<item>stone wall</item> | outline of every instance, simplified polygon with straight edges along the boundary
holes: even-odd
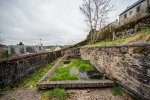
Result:
[[[88,47],[82,48],[80,49],[81,57],[82,59],[86,60],[90,60],[93,64],[101,73],[105,73],[107,76],[108,77],[112,79],[121,85],[133,95],[140,99],[149,99],[150,97],[150,44],[144,43],[136,43],[132,44],[124,45],[108,46],[102,47],[103,46],[97,47]]]
[[[33,46],[19,45],[9,45],[8,47],[7,45],[8,52],[9,54],[14,55],[18,55],[30,53],[40,53],[46,51],[46,48],[43,46]]]
[[[137,19],[133,21],[129,21],[131,22],[124,24],[126,25],[120,26],[119,27],[115,29],[113,36],[115,38],[122,38],[126,36],[130,35],[139,31],[146,28],[150,28],[150,14],[148,15],[147,15],[143,17]]]
[[[57,58],[61,56],[61,51],[54,51],[56,52],[52,52],[36,54],[29,55],[18,57],[6,59],[0,60],[0,86],[14,86],[18,84],[20,82],[26,78],[31,75],[39,69],[46,66],[48,64]]]
[[[150,14],[148,15],[146,15],[142,17],[133,18],[133,19],[127,22],[127,23],[123,25],[119,25],[119,23],[117,26],[112,24],[111,23],[100,30],[96,33],[96,39],[94,36],[95,41],[92,43],[94,43],[107,40],[111,40],[121,38],[123,38],[136,33],[142,30],[143,29],[150,28]],[[90,32],[86,40],[83,40],[87,42],[83,42],[86,44],[90,43],[91,39],[90,34]]]

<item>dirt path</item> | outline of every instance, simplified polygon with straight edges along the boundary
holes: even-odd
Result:
[[[130,97],[125,93],[124,93],[121,95],[117,96],[113,96],[110,89],[108,88],[109,89],[104,89],[100,88],[102,89],[90,89],[74,90],[67,90],[68,98],[68,100],[132,100],[131,97]],[[4,92],[0,94],[0,100],[42,100],[41,98],[43,93],[39,91],[38,91],[35,89],[15,89],[13,90]]]
[[[13,90],[4,92],[0,94],[1,96],[0,95],[0,100],[41,100],[41,94],[43,94],[35,89],[15,89]]]

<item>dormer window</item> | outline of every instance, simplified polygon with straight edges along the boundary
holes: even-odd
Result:
[[[132,15],[133,11],[130,11],[129,15]]]
[[[138,6],[137,8],[137,12],[139,12],[141,8],[141,6]]]

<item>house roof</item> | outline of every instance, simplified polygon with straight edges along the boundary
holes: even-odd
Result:
[[[46,49],[49,49],[51,51],[55,50],[57,47],[63,48],[60,46],[46,46]]]
[[[125,9],[120,15],[121,15],[128,11],[137,5],[143,2],[144,1],[146,0],[139,0],[133,4]]]

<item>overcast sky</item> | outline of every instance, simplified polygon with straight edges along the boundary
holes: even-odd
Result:
[[[78,42],[86,38],[86,36],[88,33],[88,28],[84,22],[84,17],[80,12],[78,7],[82,4],[82,0],[0,0],[0,37],[4,39],[4,44],[8,45],[17,44],[22,41],[25,45],[37,45],[40,41],[41,38],[44,45],[55,45],[72,44],[76,42]],[[118,18],[118,15],[128,6],[132,4],[138,0],[112,0],[112,4],[115,6],[114,11],[113,11],[109,14],[109,18],[108,22],[111,22]]]

